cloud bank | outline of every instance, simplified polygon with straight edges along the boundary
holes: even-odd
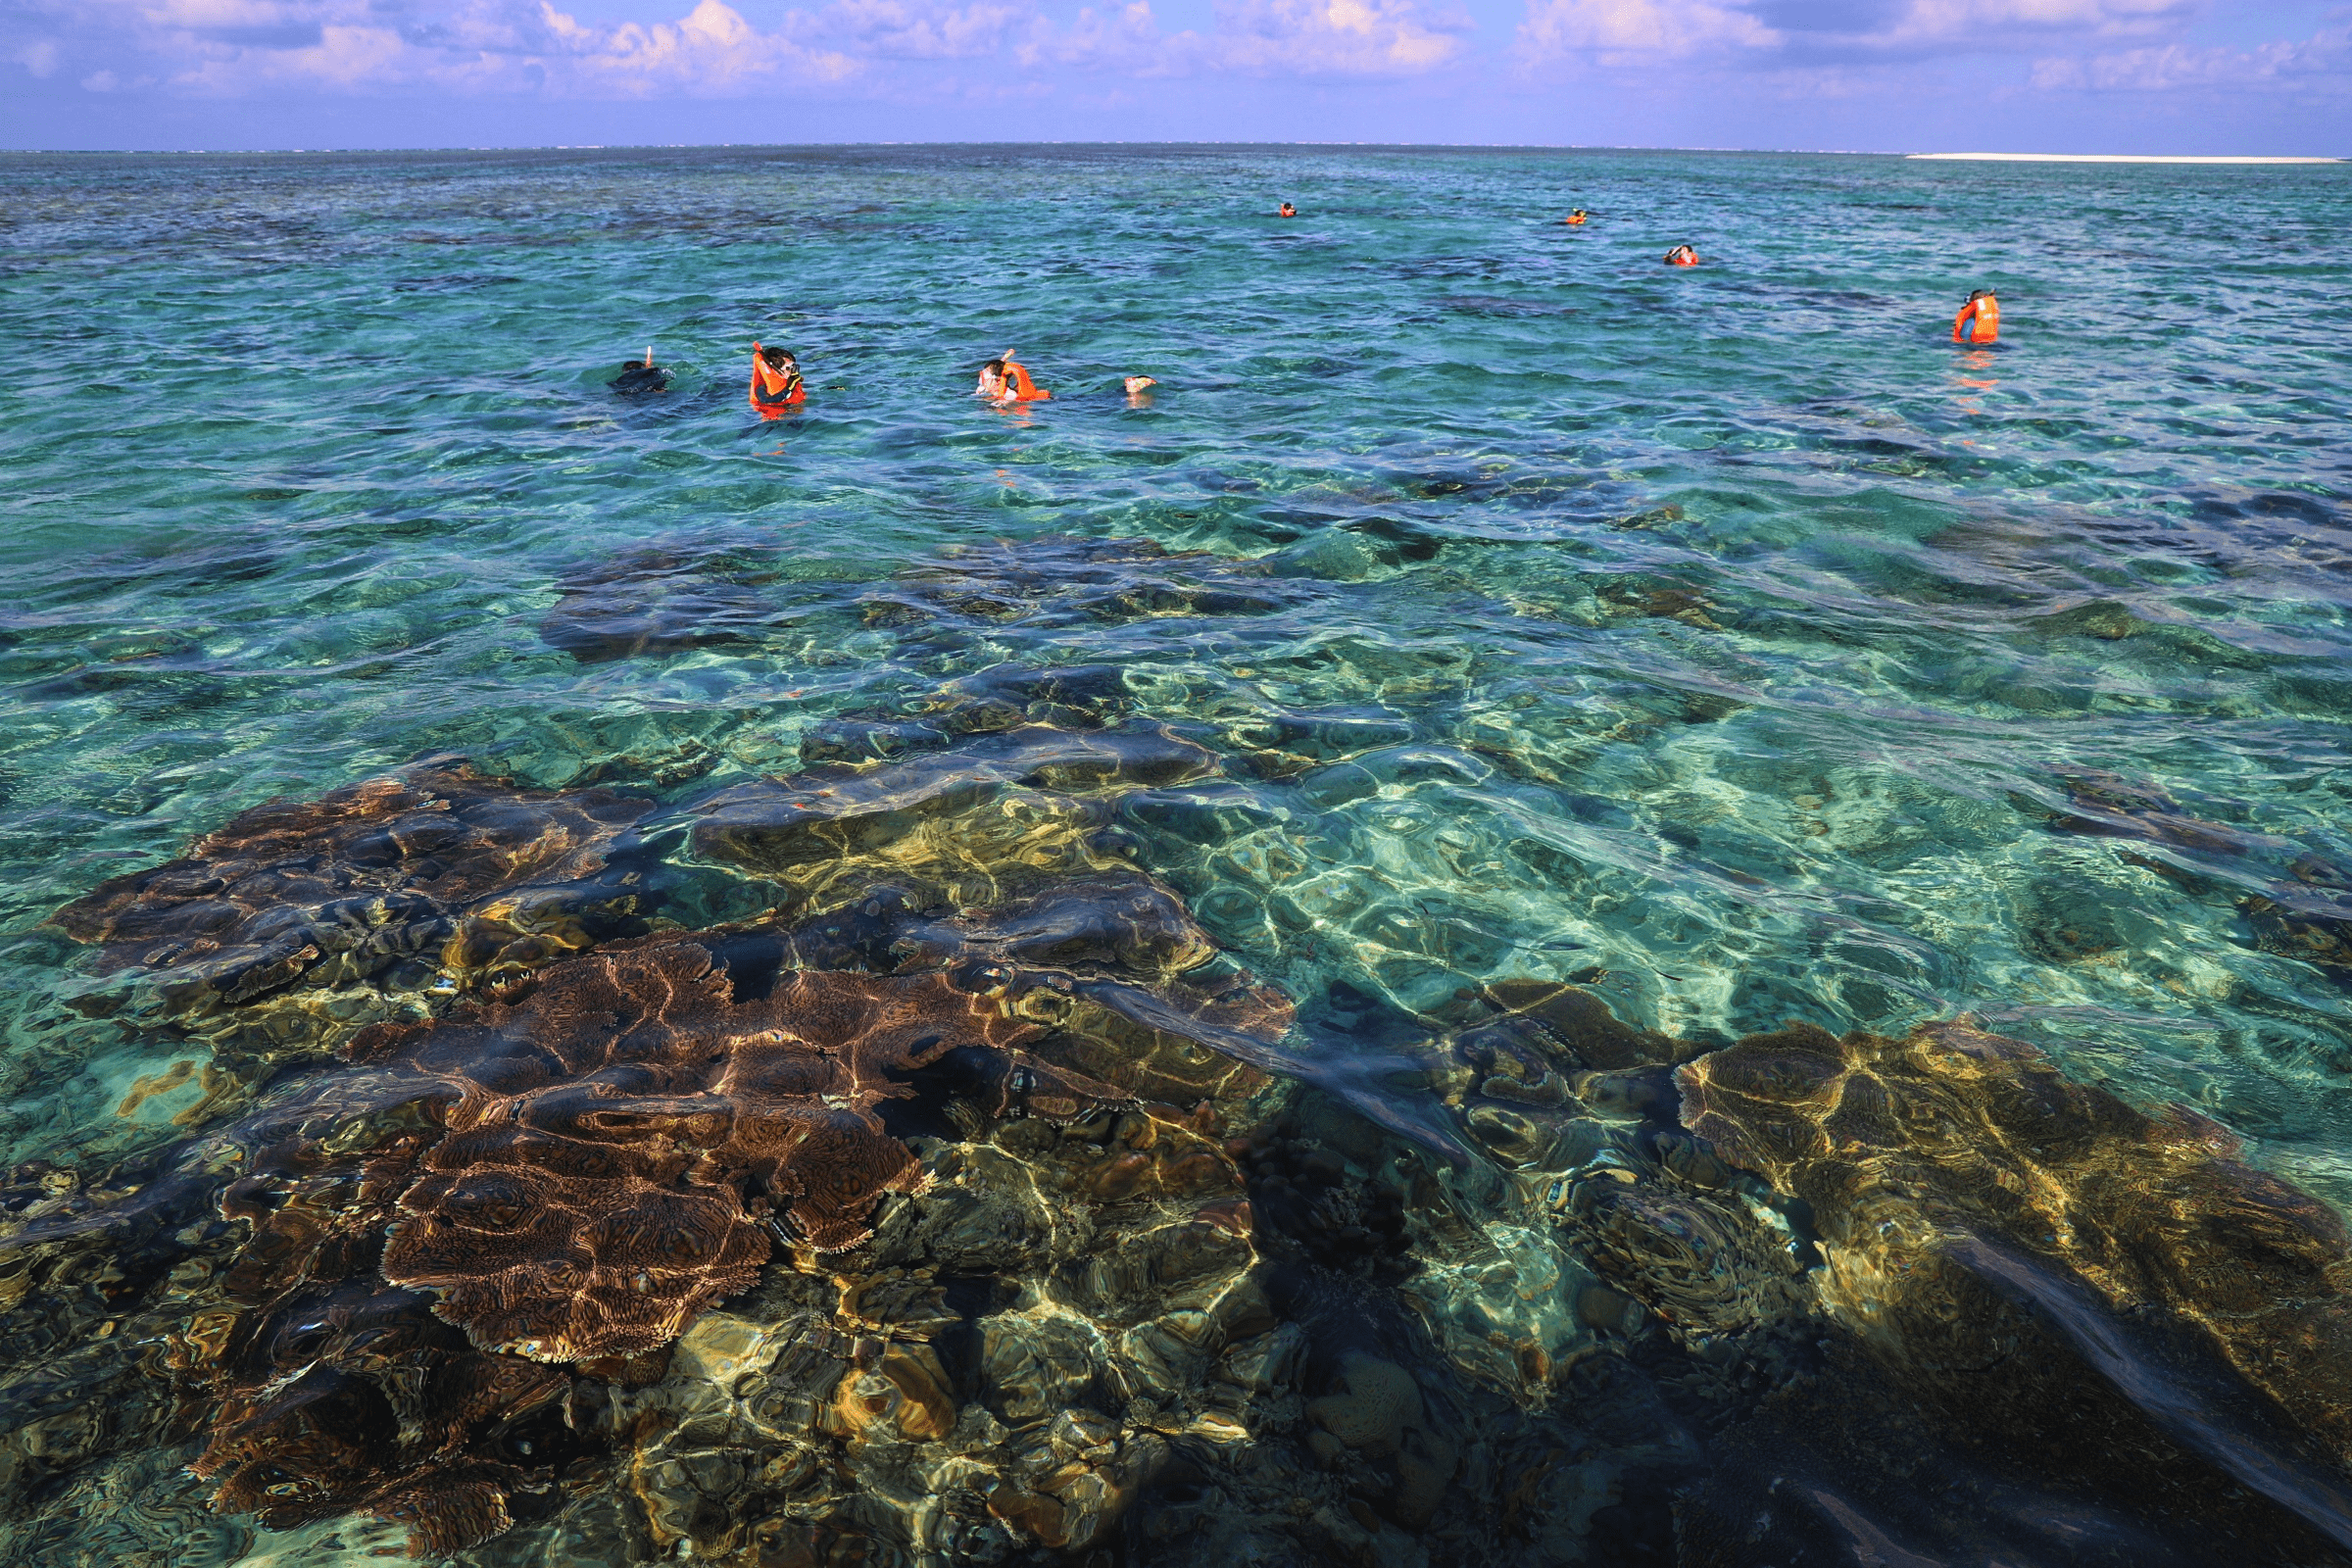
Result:
[[[1645,104],[1674,104],[1676,130],[1727,122],[1744,144],[1789,145],[1777,104],[1848,102],[1852,125],[1925,123],[1919,105],[1940,100],[1953,126],[2011,124],[2017,109],[2097,101],[2186,105],[2278,97],[2268,113],[2282,126],[2290,94],[2305,126],[2352,122],[2352,7],[2313,24],[2309,0],[0,0],[0,68],[48,112],[70,97],[176,108],[177,123],[202,122],[195,106],[398,98],[410,104],[795,103],[896,106],[912,135],[986,136],[970,106],[1010,102],[1067,111],[1051,133],[1136,130],[1105,106],[1145,104],[1153,134],[1231,136],[1237,105],[1253,115],[1246,132],[1384,139],[1678,140],[1651,133]],[[1636,134],[1577,134],[1590,105],[1607,105]],[[1357,121],[1344,131],[1328,116],[1345,93]],[[783,139],[819,132],[798,123],[771,127]],[[1416,119],[1383,117],[1383,105],[1412,107]],[[1903,144],[1903,132],[1841,144]]]

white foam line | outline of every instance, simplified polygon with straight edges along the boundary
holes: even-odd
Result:
[[[2340,163],[2344,160],[2331,157],[2276,156],[2194,156],[1968,152],[1941,152],[1905,155],[1911,160],[1971,161],[2035,163],[2203,165],[2317,165]]]

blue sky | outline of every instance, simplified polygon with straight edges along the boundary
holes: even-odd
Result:
[[[2285,0],[0,0],[0,145],[21,148],[350,147],[906,140],[1328,140],[1842,149],[2270,154],[2352,154],[2352,5]]]

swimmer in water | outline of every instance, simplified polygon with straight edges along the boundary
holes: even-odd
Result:
[[[1567,217],[1560,220],[1561,224],[1568,226],[1582,226],[1587,220],[1588,215],[1585,209],[1580,208],[1575,210]]]
[[[1999,310],[1994,291],[1990,289],[1977,289],[1972,292],[1954,319],[1952,338],[1955,343],[1989,343],[1997,340],[1999,327]]]
[[[1277,217],[1288,219],[1297,217],[1297,212],[1293,204],[1286,200],[1281,203],[1278,209]]]
[[[1667,265],[1686,267],[1698,265],[1699,257],[1691,246],[1685,244],[1674,248],[1667,253],[1664,260]]]
[[[1125,378],[1123,385],[1129,408],[1144,408],[1152,406],[1152,402],[1149,389],[1156,385],[1155,378],[1146,375],[1132,375]]]
[[[620,395],[634,395],[666,392],[671,372],[655,365],[653,349],[649,344],[643,361],[624,362],[618,374],[607,385]]]
[[[997,405],[1045,401],[1052,399],[1051,392],[1037,385],[1026,368],[1018,363],[1010,350],[983,365],[973,394]]]
[[[766,419],[782,418],[787,411],[805,402],[806,388],[794,355],[781,347],[763,347],[755,341],[753,370],[749,397],[752,406]]]

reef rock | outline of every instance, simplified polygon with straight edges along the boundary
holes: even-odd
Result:
[[[298,989],[307,992],[380,977],[418,988],[440,974],[460,984],[492,984],[630,927],[639,897],[624,877],[600,876],[609,852],[653,803],[600,790],[554,792],[516,788],[453,761],[420,764],[394,776],[351,785],[307,803],[274,803],[247,810],[197,842],[185,858],[113,879],[51,916],[73,938],[98,946],[101,971],[142,970],[176,1010],[202,1012]]]
[[[1116,851],[1101,842],[1112,816],[1105,799],[1116,791],[1199,778],[1216,770],[1214,755],[1154,725],[1086,733],[1024,725],[967,742],[954,749],[867,770],[830,763],[783,780],[767,780],[724,790],[697,807],[692,839],[697,855],[783,883],[804,903],[835,902],[883,878],[914,878],[922,902],[958,907],[997,904],[1049,875],[1116,864]]]
[[[431,1023],[376,1026],[352,1043],[354,1058],[428,1076],[446,1084],[445,1136],[424,1155],[382,1263],[388,1281],[436,1291],[438,1311],[483,1345],[556,1362],[635,1352],[664,1345],[710,1303],[747,1288],[770,1252],[764,1219],[819,1252],[856,1245],[880,1195],[908,1190],[921,1176],[908,1148],[887,1131],[876,1106],[914,1095],[913,1075],[960,1053],[998,1058],[991,1110],[1045,1104],[1069,1111],[1125,1098],[1117,1091],[1030,1059],[1016,1049],[1041,1034],[937,973],[901,977],[822,972],[786,973],[758,995],[742,995],[708,949],[691,940],[664,939],[591,955],[551,970],[523,1003],[469,1008]]]
[[[2115,1505],[2154,1488],[2179,1501],[2157,1533],[2195,1561],[2193,1540],[2267,1533],[2286,1559],[2352,1545],[2352,1254],[2342,1223],[2325,1205],[2243,1162],[2230,1135],[2188,1110],[2146,1111],[2064,1076],[2033,1048],[1958,1022],[1928,1025],[1900,1041],[1798,1026],[1747,1039],[1679,1069],[1686,1124],[1719,1152],[1805,1203],[1828,1255],[1822,1304],[1910,1396],[1967,1412],[1961,1429],[2009,1446],[2016,1459],[2082,1472],[2073,1485]],[[2130,1473],[2112,1471],[2102,1455],[2137,1453]]]
[[[864,618],[872,625],[929,629],[1018,621],[1039,627],[1149,618],[1269,614],[1308,600],[1305,587],[1271,577],[1262,565],[1198,552],[1168,553],[1148,539],[1038,538],[1015,545],[993,543],[952,549],[908,568],[865,600]]]
[[[642,656],[662,656],[700,648],[755,645],[785,618],[785,610],[727,561],[645,549],[580,569],[557,584],[561,597],[539,621],[539,633],[548,644],[586,664]]]

